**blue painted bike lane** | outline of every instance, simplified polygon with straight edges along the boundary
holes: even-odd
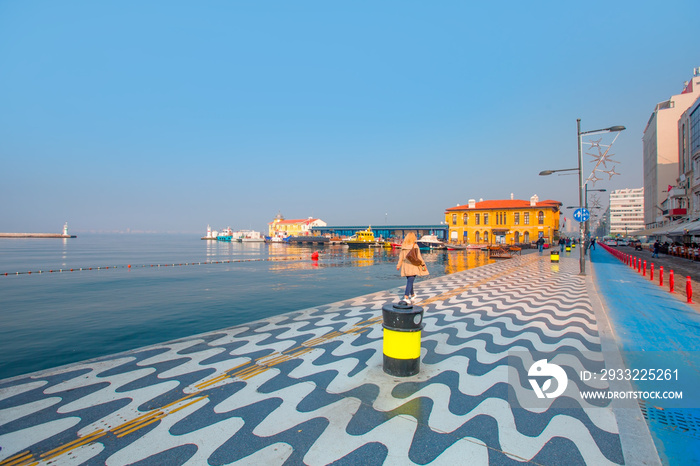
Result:
[[[639,403],[655,442],[657,450],[664,464],[700,464],[700,313],[670,294],[667,287],[658,286],[658,278],[653,282],[626,265],[603,248],[591,252],[595,285],[604,302],[616,341],[628,371],[623,370],[620,374],[634,378],[630,382],[635,390],[650,392],[682,392],[682,399],[648,399]]]

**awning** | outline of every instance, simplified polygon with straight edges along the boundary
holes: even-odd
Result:
[[[650,229],[639,230],[629,233],[632,236],[657,236],[661,235],[672,236],[695,235],[700,235],[700,220],[692,222],[687,222],[679,224],[672,224]]]
[[[630,236],[650,236],[663,235],[667,234],[670,230],[675,228],[679,226],[678,224],[672,224],[670,225],[666,225],[659,227],[634,231],[629,233]]]
[[[670,236],[678,236],[689,235],[700,234],[700,220],[696,221],[683,223],[677,225],[666,234]]]

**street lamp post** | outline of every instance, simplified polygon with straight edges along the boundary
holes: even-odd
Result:
[[[607,128],[590,131],[581,131],[580,124],[581,119],[577,119],[577,135],[578,157],[578,168],[554,170],[546,170],[539,173],[542,176],[551,175],[552,173],[564,171],[578,171],[579,179],[579,207],[587,206],[587,198],[584,204],[584,193],[585,185],[583,179],[583,172],[582,168],[583,164],[582,153],[582,136],[600,133],[617,132],[625,130],[625,126],[614,126]],[[585,233],[584,228],[586,222],[580,222],[580,271],[579,275],[585,275],[585,253],[584,249]]]
[[[591,192],[606,192],[606,189],[588,189],[587,183],[586,182],[585,189],[585,206],[586,210],[589,210],[588,203],[588,193]],[[590,223],[589,225],[590,220],[586,220],[586,224],[585,227],[586,231],[586,235],[590,237]]]

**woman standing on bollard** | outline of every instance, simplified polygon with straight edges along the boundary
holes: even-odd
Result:
[[[428,271],[417,244],[416,243],[416,235],[410,231],[405,238],[401,246],[398,263],[396,268],[401,271],[401,276],[408,278],[403,300],[410,304],[415,297],[413,286],[416,276],[425,276],[430,275]]]

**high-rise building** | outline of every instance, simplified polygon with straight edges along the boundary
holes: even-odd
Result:
[[[693,78],[685,84],[683,91],[667,100],[656,105],[644,131],[643,140],[644,200],[644,222],[647,228],[652,228],[685,217],[687,213],[687,197],[681,189],[676,190],[676,181],[679,176],[679,144],[678,123],[681,116],[695,101],[700,95],[700,71],[696,68]],[[664,206],[668,198],[669,202]]]
[[[679,177],[677,183],[678,187],[686,191],[688,199],[688,219],[692,221],[700,219],[700,96],[695,101],[681,116],[678,122],[679,150]]]
[[[615,190],[610,193],[609,220],[609,234],[615,236],[620,235],[627,236],[629,233],[643,229],[645,225],[644,216],[644,203],[645,199],[644,192],[644,188],[626,189]]]

